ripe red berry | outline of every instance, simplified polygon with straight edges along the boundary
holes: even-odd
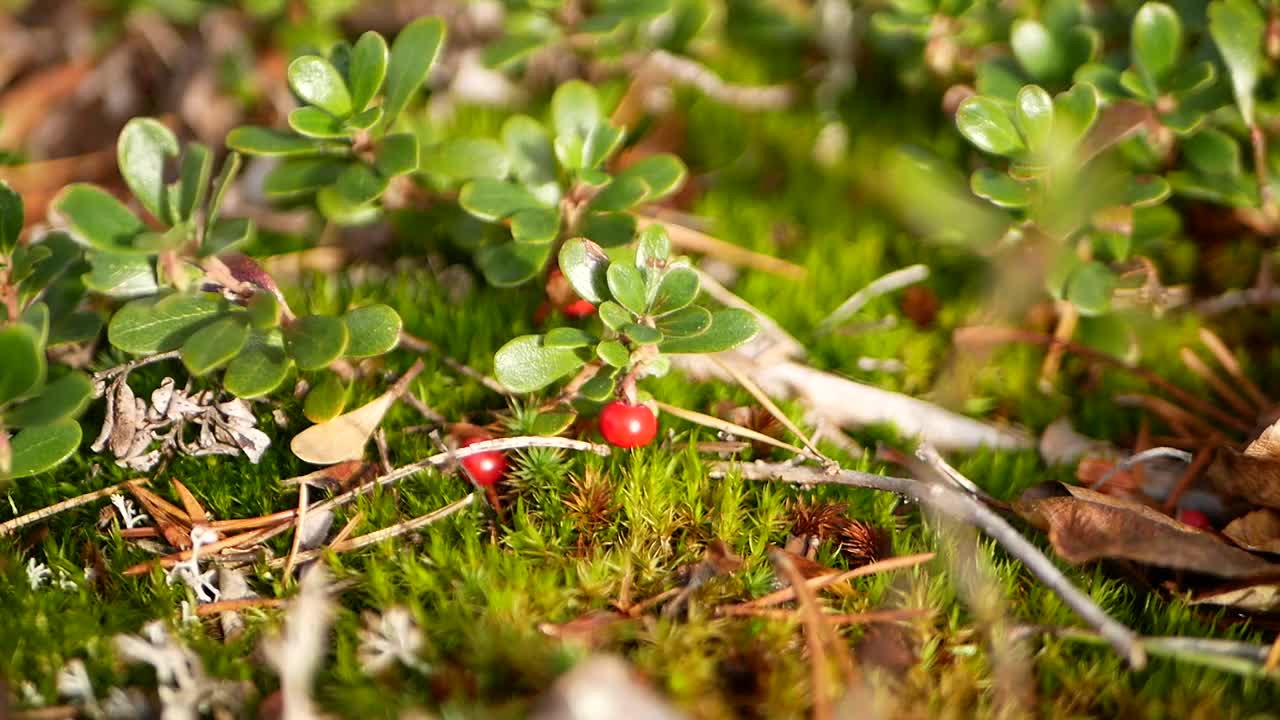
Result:
[[[576,319],[589,316],[596,311],[595,305],[584,299],[580,299],[569,304],[563,308],[563,312],[567,317]]]
[[[650,443],[656,435],[658,427],[657,419],[648,407],[641,405],[631,405],[621,401],[614,401],[605,406],[600,415],[600,429],[605,439],[613,445],[622,448],[635,448],[644,446]]]
[[[1178,519],[1185,524],[1203,530],[1212,530],[1213,526],[1208,517],[1204,512],[1193,509],[1181,509],[1178,514]]]
[[[501,451],[491,451],[469,456],[462,459],[462,463],[476,484],[483,486],[490,486],[496,484],[504,475],[507,467],[507,463],[504,455]],[[467,447],[476,443],[491,439],[483,436],[475,436],[464,441],[462,446]]]

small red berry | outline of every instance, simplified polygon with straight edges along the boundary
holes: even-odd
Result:
[[[658,427],[657,419],[649,408],[643,405],[631,405],[621,401],[614,401],[605,406],[600,415],[600,429],[605,439],[613,445],[622,448],[635,448],[644,446],[650,443],[656,435]]]
[[[1203,530],[1212,530],[1213,526],[1208,517],[1204,512],[1193,509],[1183,509],[1179,511],[1178,518],[1183,524]]]
[[[570,318],[580,318],[587,317],[596,312],[595,305],[584,299],[580,299],[569,304],[563,308],[563,313]]]
[[[504,475],[507,467],[507,463],[504,455],[501,451],[492,451],[469,456],[462,459],[462,464],[475,482],[481,486],[490,486],[496,484]],[[467,447],[476,443],[491,439],[483,436],[474,436],[463,442],[462,446]]]

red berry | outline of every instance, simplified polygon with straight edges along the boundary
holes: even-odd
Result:
[[[563,312],[568,318],[581,318],[589,316],[596,311],[595,305],[584,299],[579,299],[564,307]]]
[[[644,446],[650,443],[656,435],[658,427],[657,419],[648,407],[641,405],[631,405],[621,401],[614,401],[605,406],[600,415],[600,429],[605,439],[613,445],[622,448],[635,448]]]
[[[490,486],[496,484],[504,475],[507,467],[507,463],[504,455],[501,451],[492,451],[472,455],[464,458],[460,461],[477,485],[484,486]],[[482,436],[476,436],[463,441],[463,448],[490,439]]]
[[[1193,509],[1183,509],[1179,511],[1178,519],[1186,525],[1203,530],[1212,530],[1213,526],[1208,517],[1204,512]]]

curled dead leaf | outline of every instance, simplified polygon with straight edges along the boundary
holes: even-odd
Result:
[[[393,403],[405,390],[410,382],[424,367],[420,359],[389,390],[363,406],[306,429],[291,440],[290,447],[296,456],[306,462],[319,465],[329,465],[341,462],[361,459],[364,453],[364,447]]]
[[[1257,506],[1280,509],[1280,422],[1267,427],[1242,453],[1229,447],[1220,448],[1206,474],[1211,485],[1218,491],[1224,494],[1241,498]]]
[[[1084,488],[1053,482],[1039,485],[1026,491],[1014,505],[1018,512],[1031,523],[1046,531],[1055,551],[1073,565],[1101,559],[1123,559],[1154,566],[1234,579],[1255,578],[1280,572],[1280,567],[1220,540],[1214,535],[1195,529],[1140,503],[1095,492]]]
[[[1257,552],[1280,553],[1280,512],[1265,508],[1254,511],[1235,519],[1222,530],[1223,534],[1243,548]]]

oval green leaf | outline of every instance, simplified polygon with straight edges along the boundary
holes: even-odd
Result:
[[[276,389],[284,380],[288,373],[290,361],[282,346],[283,344],[279,331],[272,330],[265,333],[258,331],[253,332],[248,343],[240,353],[230,361],[223,379],[225,388],[238,397],[247,398],[262,396]]]
[[[9,427],[26,427],[49,424],[63,419],[78,416],[88,404],[93,394],[93,384],[87,376],[78,372],[73,372],[45,385],[38,396],[17,404],[2,414],[4,422]]]
[[[592,303],[598,305],[610,297],[606,274],[609,263],[608,258],[600,247],[589,240],[574,237],[563,244],[558,259],[559,267],[577,294]]]
[[[286,347],[296,363],[302,370],[314,370],[326,367],[346,351],[350,335],[347,324],[339,317],[317,315],[300,318],[286,327],[284,333]]]
[[[16,479],[33,475],[46,471],[66,460],[78,449],[82,435],[80,425],[73,419],[65,419],[46,425],[28,427],[17,433],[11,440],[11,467],[7,477]]]
[[[43,350],[39,345],[37,332],[26,324],[14,324],[0,328],[0,358],[4,359],[0,364],[0,405],[34,390],[43,379],[45,374],[45,358]]]
[[[203,375],[227,363],[243,349],[249,337],[249,326],[245,317],[239,313],[222,317],[197,330],[183,343],[180,350],[183,362],[193,375]]]
[[[303,410],[304,416],[313,423],[324,423],[340,415],[345,407],[348,389],[346,384],[335,374],[331,372],[325,372],[319,380],[312,385],[305,398]]]
[[[135,240],[147,230],[146,225],[123,204],[108,192],[94,185],[77,183],[68,186],[59,192],[51,204],[52,209],[69,227],[78,239],[96,249],[109,252],[128,253],[142,252],[135,246]]]
[[[287,73],[290,86],[297,95],[305,102],[337,117],[348,117],[352,111],[352,99],[345,82],[339,72],[328,60],[316,55],[304,55],[296,59],[289,65]]]
[[[425,80],[438,56],[445,37],[445,26],[439,18],[423,17],[404,27],[395,38],[390,51],[386,77],[383,108],[385,112],[386,124],[390,126]]]
[[[385,79],[389,57],[388,47],[383,37],[378,32],[368,31],[361,35],[352,50],[348,73],[352,105],[356,113],[365,110],[381,88]]]
[[[203,294],[184,294],[173,295],[163,298],[143,298],[129,302],[113,316],[108,327],[108,338],[112,345],[126,352],[142,355],[168,351],[178,348],[197,330],[226,312],[226,303],[218,296]]]
[[[167,223],[174,221],[169,212],[164,175],[166,158],[178,156],[179,148],[177,138],[170,129],[152,118],[133,118],[123,128],[117,142],[117,159],[122,177],[140,203],[156,218]]]
[[[1170,6],[1160,2],[1146,2],[1138,11],[1134,18],[1131,35],[1131,50],[1133,63],[1138,68],[1152,93],[1158,93],[1162,87],[1160,83],[1177,62],[1182,40],[1182,25],[1176,11]]]
[[[612,298],[628,310],[637,315],[644,314],[647,310],[648,306],[645,282],[638,269],[631,265],[620,263],[614,263],[609,265],[605,275]]]
[[[390,307],[384,304],[374,304],[349,310],[343,317],[348,331],[348,342],[345,351],[345,356],[356,358],[371,357],[381,355],[395,348],[399,340],[402,324],[400,316]]]
[[[991,154],[1006,156],[1014,155],[1025,150],[1025,146],[1004,104],[992,98],[983,96],[973,96],[962,102],[956,114],[957,127],[968,140],[980,149]]]
[[[754,317],[745,310],[730,308],[713,313],[710,327],[698,334],[688,337],[672,337],[665,340],[659,347],[665,353],[709,353],[726,351],[742,345],[758,333],[758,325]]]
[[[495,353],[495,375],[503,385],[518,393],[534,392],[572,373],[582,366],[584,362],[573,349],[546,347],[541,336],[527,335],[512,339]]]

